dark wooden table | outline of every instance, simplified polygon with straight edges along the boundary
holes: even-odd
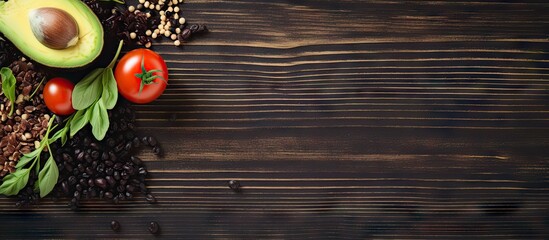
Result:
[[[352,1],[258,0],[224,1],[197,0],[186,2],[183,12],[188,21],[207,23],[213,31],[178,50],[167,42],[154,46],[168,61],[171,80],[165,94],[153,104],[137,107],[141,132],[156,135],[167,153],[159,159],[147,151],[142,154],[151,172],[149,183],[159,202],[151,206],[141,197],[117,206],[99,202],[87,202],[81,211],[73,212],[62,202],[45,201],[38,209],[16,210],[12,199],[0,198],[0,238],[151,238],[146,228],[149,221],[157,221],[162,227],[158,238],[277,239],[459,238],[512,238],[549,239],[549,4],[542,1]],[[239,180],[244,188],[237,194],[227,187],[227,180]],[[123,225],[119,234],[109,230],[113,218]]]

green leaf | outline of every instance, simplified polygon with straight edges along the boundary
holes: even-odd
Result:
[[[40,197],[42,198],[44,197],[52,191],[55,186],[56,185],[59,174],[58,168],[56,163],[51,153],[49,158],[46,162],[43,168],[40,172],[38,176],[39,187],[40,191]]]
[[[90,110],[78,110],[75,114],[72,120],[68,123],[70,126],[70,136],[71,138],[89,122],[89,119],[87,115],[85,114]]]
[[[29,153],[23,155],[19,160],[16,166],[16,169],[19,169],[25,166],[37,157],[39,157],[39,156],[43,149],[42,146],[41,147]]]
[[[10,116],[13,114],[15,103],[16,97],[15,95],[16,79],[12,72],[10,68],[4,67],[0,69],[0,74],[2,82],[2,90],[4,94],[9,100],[11,103],[11,109],[9,114]]]
[[[90,121],[92,128],[92,132],[96,139],[98,140],[102,140],[105,136],[109,127],[109,121],[107,109],[105,107],[103,103],[103,101],[99,101],[94,104],[93,109],[93,117],[92,115]]]
[[[72,94],[72,104],[74,109],[78,110],[82,110],[87,108],[91,106],[100,96],[102,92],[102,81],[101,77],[105,69],[103,68],[99,68],[94,70],[84,77],[75,87]]]
[[[101,98],[105,105],[106,109],[113,109],[116,104],[118,97],[118,91],[116,81],[113,72],[111,68],[107,68],[103,73],[102,83],[103,85],[103,90]]]
[[[14,195],[16,195],[19,191],[25,187],[27,183],[29,178],[30,168],[26,168],[24,169],[20,169],[11,174],[8,175],[4,177],[2,185],[0,187],[0,194],[3,194],[7,196]]]

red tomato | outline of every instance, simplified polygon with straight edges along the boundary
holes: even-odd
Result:
[[[72,93],[74,88],[74,84],[71,81],[64,78],[57,77],[49,80],[46,84],[43,91],[44,100],[46,105],[49,110],[56,114],[61,115],[69,115],[76,111],[72,106]]]
[[[168,79],[168,71],[165,62],[159,54],[147,49],[135,49],[123,56],[116,67],[115,72],[115,78],[117,82],[118,90],[121,95],[128,100],[135,103],[142,104],[152,102],[160,96],[166,88]]]

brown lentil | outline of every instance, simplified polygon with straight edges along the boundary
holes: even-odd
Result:
[[[36,143],[42,139],[46,130],[49,117],[49,112],[44,104],[42,92],[43,87],[40,83],[45,75],[37,71],[33,63],[29,62],[23,58],[11,63],[9,66],[16,78],[16,94],[20,100],[16,101],[16,109],[13,115],[9,116],[10,105],[11,103],[4,95],[0,96],[0,115],[2,116],[0,120],[0,149],[2,153],[0,156],[0,178],[15,171],[14,167],[21,156],[32,151],[36,148]],[[31,94],[38,87],[37,93],[31,98]]]

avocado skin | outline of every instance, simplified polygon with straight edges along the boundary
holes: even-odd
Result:
[[[103,46],[105,42],[103,28],[98,18],[88,6],[79,0],[11,0],[7,2],[0,1],[0,31],[8,39],[28,58],[41,65],[56,69],[66,69],[70,71],[79,71],[90,66],[104,51]],[[75,46],[61,50],[49,48],[38,41],[32,32],[28,17],[29,12],[33,9],[47,7],[58,8],[69,13],[76,19],[79,29],[79,40]]]

